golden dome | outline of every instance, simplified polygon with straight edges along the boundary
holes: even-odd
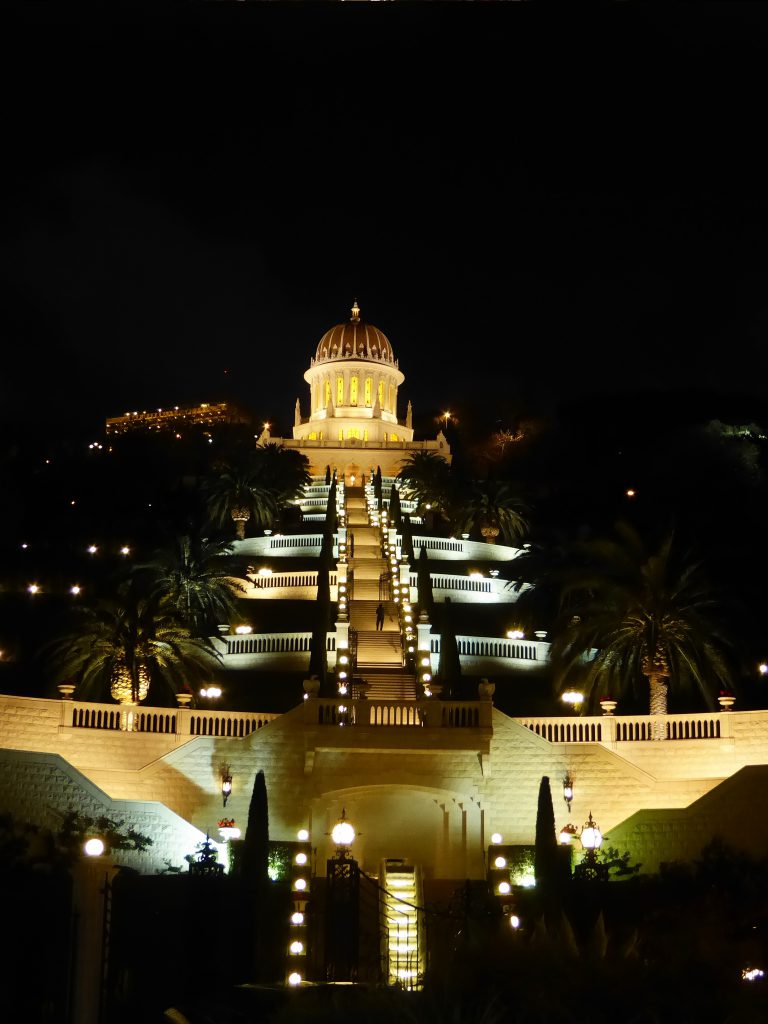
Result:
[[[360,309],[355,299],[351,312],[350,320],[330,328],[321,338],[316,351],[315,362],[357,358],[377,361],[391,364],[395,363],[392,347],[386,336],[376,327],[363,323],[360,319]]]

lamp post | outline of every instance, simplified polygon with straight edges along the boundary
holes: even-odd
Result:
[[[570,812],[574,793],[573,786],[573,780],[569,772],[566,773],[563,779],[563,798],[566,803],[568,811]]]
[[[228,766],[225,766],[222,770],[222,776],[221,787],[223,806],[226,806],[232,791],[232,777],[231,772]]]
[[[602,834],[590,811],[588,819],[583,827],[579,838],[585,853],[583,861],[574,868],[574,878],[586,881],[606,881],[608,876],[607,865],[598,863],[597,856],[603,840]]]
[[[351,846],[356,837],[356,830],[346,816],[343,808],[341,817],[331,831],[331,838],[335,846],[335,855],[327,861],[327,874],[326,878],[328,899],[326,919],[326,978],[331,981],[356,981],[359,953],[359,903],[360,873],[358,864],[351,854]]]

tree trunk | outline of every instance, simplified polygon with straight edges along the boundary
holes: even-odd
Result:
[[[231,517],[235,523],[236,529],[236,535],[239,540],[245,539],[245,524],[250,518],[250,512],[246,507],[237,506],[231,509]]]
[[[649,711],[651,716],[658,716],[652,722],[651,732],[653,740],[662,740],[667,738],[667,724],[665,718],[667,714],[667,700],[668,694],[667,677],[657,673],[648,674],[650,703]]]

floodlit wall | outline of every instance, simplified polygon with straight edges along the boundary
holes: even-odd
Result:
[[[365,870],[375,872],[382,857],[404,857],[424,866],[425,878],[483,877],[485,852],[492,832],[500,831],[506,843],[532,843],[540,777],[550,776],[557,828],[569,821],[580,827],[591,812],[611,844],[625,847],[650,871],[663,859],[695,855],[721,824],[727,823],[726,839],[750,849],[763,842],[761,805],[766,787],[751,788],[756,770],[768,772],[768,711],[687,716],[683,725],[702,729],[706,737],[662,741],[617,739],[623,718],[584,720],[598,740],[576,738],[571,730],[577,719],[515,720],[492,708],[488,729],[468,719],[468,727],[374,726],[319,724],[314,698],[282,716],[262,716],[247,736],[210,735],[238,729],[237,716],[211,712],[198,722],[209,734],[189,735],[191,711],[177,712],[178,732],[138,733],[72,726],[71,702],[4,696],[0,698],[0,745],[3,761],[2,807],[22,808],[32,821],[55,806],[65,808],[70,795],[85,784],[29,785],[29,763],[19,759],[19,750],[58,767],[50,776],[63,781],[72,770],[105,794],[97,798],[164,806],[182,821],[213,836],[224,813],[244,828],[255,773],[264,770],[269,796],[270,833],[273,839],[291,839],[304,824],[311,828],[319,865],[331,852],[327,835],[344,808],[361,833],[354,848]],[[221,797],[221,773],[228,764],[234,787],[225,812]],[[567,771],[574,780],[574,797],[570,813],[561,796],[561,781]],[[545,720],[554,741],[536,733]],[[638,728],[647,716],[632,716]],[[482,710],[482,702],[464,702]]]

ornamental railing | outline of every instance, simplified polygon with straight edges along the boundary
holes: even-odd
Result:
[[[456,640],[459,654],[469,657],[489,657],[530,661],[547,661],[550,644],[543,641],[514,641],[503,638],[457,635]],[[441,634],[430,634],[430,653],[439,656],[441,648]]]
[[[360,699],[347,700],[341,699],[312,698],[304,703],[307,724],[323,726],[428,728],[441,729],[491,729],[493,704],[489,701],[447,701],[435,699],[427,699],[414,701],[402,700]]]
[[[208,736],[242,738],[262,728],[281,716],[273,713],[215,711],[195,708],[153,708],[139,706],[131,709],[131,732],[158,734],[174,734],[182,736]],[[62,718],[61,726],[87,730],[126,731],[126,708],[121,705],[71,701],[61,701]]]
[[[311,631],[303,632],[265,633],[257,633],[238,636],[225,636],[217,638],[227,646],[224,655],[259,654],[274,654],[304,652],[308,652],[310,648],[312,635]],[[331,652],[336,650],[336,633],[327,633],[326,650]]]
[[[614,744],[624,742],[656,742],[660,739],[673,740],[720,740],[733,738],[733,718],[730,712],[706,712],[700,713],[665,715],[618,715],[555,717],[516,717],[512,720],[550,742],[559,744],[580,743],[593,743]]]

